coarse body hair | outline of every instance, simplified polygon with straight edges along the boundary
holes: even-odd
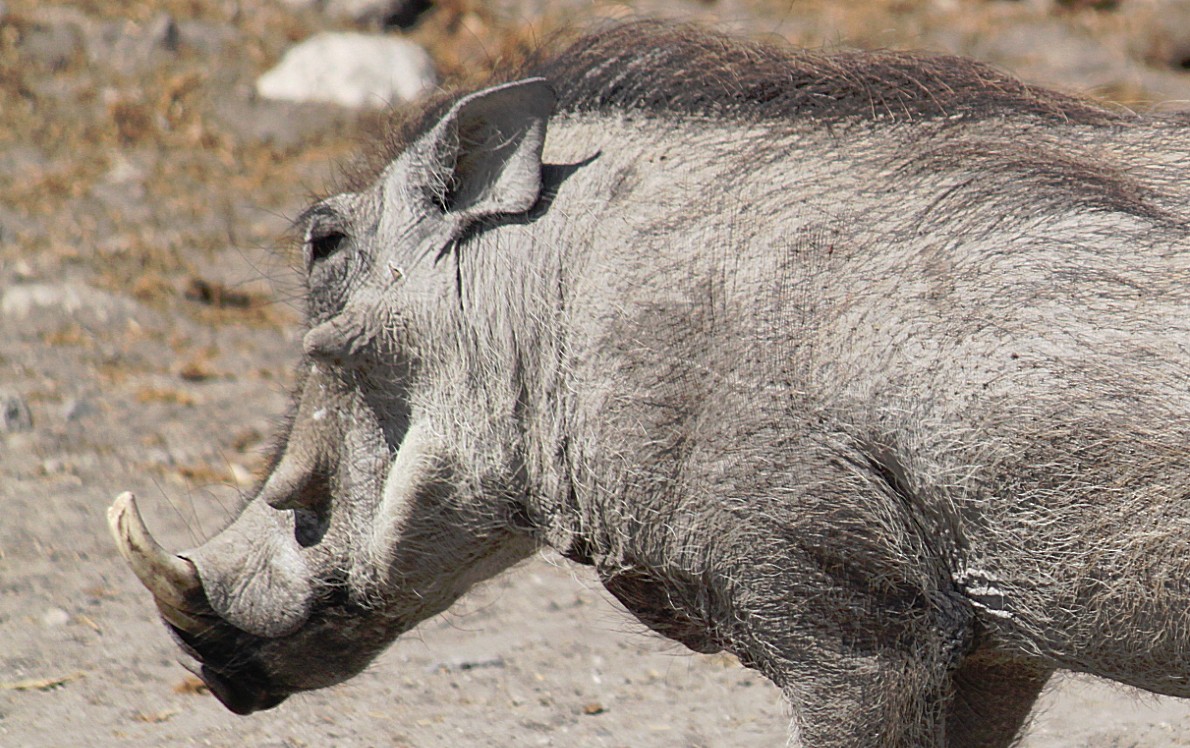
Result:
[[[934,55],[796,52],[649,24],[615,28],[527,71],[548,78],[561,95],[545,152],[550,205],[528,226],[485,229],[455,247],[463,314],[447,325],[481,329],[468,377],[516,398],[486,397],[492,408],[515,410],[526,431],[512,439],[542,490],[534,521],[563,553],[597,566],[609,588],[647,623],[699,650],[727,648],[776,679],[791,695],[808,746],[839,729],[896,743],[928,744],[920,714],[947,710],[953,744],[963,744],[963,703],[1007,701],[1000,734],[1013,734],[1050,670],[1089,671],[1161,693],[1190,694],[1183,663],[1188,657],[1190,440],[1190,256],[1186,239],[1187,138],[1184,118],[1139,116],[1025,85],[977,63]],[[859,715],[840,729],[837,714]]]
[[[903,53],[812,53],[649,22],[609,27],[507,76],[509,83],[431,103],[373,148],[346,180],[347,190],[304,213],[311,325],[304,342],[310,365],[278,459],[252,507],[218,538],[189,554],[212,610],[196,613],[235,629],[236,667],[218,668],[225,651],[193,645],[227,704],[245,712],[350,676],[401,632],[447,606],[469,586],[544,545],[596,568],[605,585],[646,625],[701,652],[728,650],[781,685],[793,705],[795,736],[808,746],[997,746],[1015,741],[1043,684],[1057,668],[1089,672],[1160,693],[1190,696],[1190,246],[1187,242],[1187,120],[1139,115],[1029,86],[972,61]],[[296,546],[286,525],[276,508],[307,518]]]

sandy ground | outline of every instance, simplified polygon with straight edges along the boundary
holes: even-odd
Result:
[[[274,711],[241,719],[225,711],[182,667],[144,592],[119,561],[105,528],[104,511],[118,491],[135,490],[150,525],[170,548],[193,546],[219,529],[249,490],[274,421],[285,408],[300,305],[282,234],[309,195],[334,183],[334,165],[350,152],[370,117],[322,108],[270,105],[251,96],[251,82],[291,42],[328,23],[316,14],[268,2],[82,2],[62,4],[12,0],[0,8],[0,746],[735,746],[782,746],[788,714],[775,688],[726,657],[697,656],[646,632],[607,596],[588,572],[545,554],[475,592],[455,609],[401,639],[367,672],[341,687],[293,698]],[[677,9],[730,27],[781,34],[798,42],[951,48],[982,56],[1034,79],[1130,103],[1187,98],[1182,44],[1160,3],[1126,1],[1116,10],[1003,2],[723,2]],[[1025,746],[1190,746],[1190,704],[1147,696],[1089,679],[1062,676],[1047,692]],[[415,30],[453,80],[471,77],[560,21],[523,12],[504,23],[477,3],[445,2]],[[615,15],[623,7],[575,2],[574,17]],[[161,33],[163,16],[180,29],[180,45]]]

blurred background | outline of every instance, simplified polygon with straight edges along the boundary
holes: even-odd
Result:
[[[585,573],[547,555],[488,586],[446,617],[426,623],[354,681],[247,719],[230,716],[182,670],[145,594],[118,561],[102,516],[117,491],[136,489],[151,527],[174,549],[194,545],[224,524],[263,467],[270,433],[284,409],[299,338],[301,303],[287,223],[310,199],[334,189],[339,169],[389,116],[439,88],[473,85],[549,41],[616,19],[656,15],[804,46],[919,49],[973,56],[1028,80],[1136,110],[1190,109],[1190,0],[242,0],[0,0],[0,746],[226,745],[231,746],[759,746],[784,744],[787,714],[776,690],[726,657],[697,657],[642,631]],[[1187,706],[1069,677],[1053,687],[1026,746],[1190,746]]]

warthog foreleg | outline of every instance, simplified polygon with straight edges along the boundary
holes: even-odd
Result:
[[[947,716],[948,746],[999,748],[1013,745],[1030,714],[1036,700],[1052,672],[1029,663],[1013,660],[990,653],[977,652],[967,658],[952,677],[954,690]]]

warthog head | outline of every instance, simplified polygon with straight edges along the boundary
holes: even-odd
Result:
[[[470,585],[527,556],[537,545],[518,512],[517,499],[524,493],[523,470],[510,455],[503,397],[475,371],[458,318],[461,306],[455,266],[446,260],[450,247],[481,221],[529,210],[539,200],[544,127],[554,104],[553,92],[541,78],[497,87],[463,98],[388,166],[372,188],[323,200],[302,214],[309,322],[298,394],[275,466],[250,503],[229,527],[198,548],[174,556],[150,538],[130,493],[118,497],[108,514],[120,551],[152,595],[163,618],[214,694],[233,712],[246,713],[274,706],[294,692],[327,686],[356,674],[396,636],[453,603]],[[460,435],[459,424],[480,424]]]

